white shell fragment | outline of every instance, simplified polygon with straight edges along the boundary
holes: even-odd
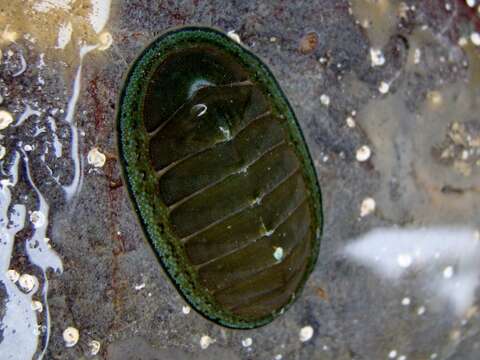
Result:
[[[299,339],[301,342],[305,342],[309,341],[312,337],[314,333],[314,331],[312,327],[310,326],[306,326],[302,328],[301,329],[299,333]]]
[[[377,66],[381,66],[385,64],[385,58],[383,52],[379,49],[371,48],[370,51],[371,64],[373,67]]]
[[[4,158],[6,154],[6,148],[2,145],[0,145],[0,160]]]
[[[73,327],[67,327],[63,332],[63,337],[65,344],[66,347],[71,347],[75,346],[78,342],[79,338],[79,330]]]
[[[239,35],[234,31],[236,30],[230,30],[232,31],[228,31],[227,34],[231,39],[239,44],[241,44],[241,39]]]
[[[4,110],[0,110],[0,130],[2,130],[6,128],[13,122],[13,118],[10,112]]]
[[[371,149],[366,145],[364,145],[357,149],[356,153],[356,157],[357,161],[361,162],[365,162],[366,161],[370,158],[371,154]]]
[[[381,94],[385,94],[389,92],[390,86],[387,82],[383,81],[380,84],[378,89]]]
[[[349,128],[354,128],[356,125],[356,123],[353,117],[350,116],[346,118],[346,123]]]
[[[191,310],[190,306],[186,305],[182,307],[182,310],[183,314],[187,315],[189,314]]]
[[[200,344],[201,348],[205,350],[206,349],[212,344],[216,341],[207,335],[203,335],[200,340]]]
[[[370,197],[363,199],[360,209],[360,216],[363,217],[368,215],[375,211],[376,205],[376,203],[374,199]]]
[[[328,95],[324,94],[323,93],[320,97],[320,99],[321,103],[325,106],[329,106],[330,104],[330,97]]]
[[[89,152],[87,156],[87,160],[89,164],[97,168],[99,168],[103,167],[106,161],[106,156],[95,147],[89,151]]]

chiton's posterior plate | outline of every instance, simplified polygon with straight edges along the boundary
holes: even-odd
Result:
[[[299,293],[314,266],[318,251],[322,224],[320,192],[309,154],[294,114],[284,94],[265,64],[250,52],[217,30],[198,27],[185,27],[165,33],[148,46],[134,63],[127,76],[120,100],[118,116],[119,153],[127,186],[135,208],[147,236],[165,269],[181,293],[200,313],[222,325],[237,328],[250,328],[266,324],[287,308]]]

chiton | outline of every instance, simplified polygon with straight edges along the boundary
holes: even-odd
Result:
[[[117,119],[119,153],[125,181],[134,207],[147,237],[165,270],[186,300],[204,316],[224,326],[236,328],[251,328],[267,324],[284,311],[297,297],[313,268],[318,254],[322,223],[321,194],[308,150],[293,111],[273,75],[259,58],[218,30],[200,27],[185,27],[166,32],[146,47],[130,68],[120,96]]]

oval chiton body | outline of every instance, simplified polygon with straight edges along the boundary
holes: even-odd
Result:
[[[200,27],[184,27],[164,33],[143,50],[128,72],[120,98],[117,120],[119,152],[125,180],[134,206],[147,237],[167,273],[186,300],[201,314],[222,325],[235,328],[253,328],[270,322],[293,302],[313,269],[318,253],[322,223],[320,192],[308,150],[290,105],[272,74],[260,59],[218,30]]]

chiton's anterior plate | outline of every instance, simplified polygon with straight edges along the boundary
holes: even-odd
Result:
[[[308,151],[294,114],[284,94],[266,65],[253,54],[221,32],[210,28],[184,27],[163,34],[147,47],[136,60],[128,73],[119,103],[118,120],[119,151],[126,183],[135,208],[147,236],[165,269],[186,300],[203,315],[222,325],[237,328],[252,328],[268,323],[285,310],[296,298],[314,266],[318,253],[322,223],[320,191]]]

